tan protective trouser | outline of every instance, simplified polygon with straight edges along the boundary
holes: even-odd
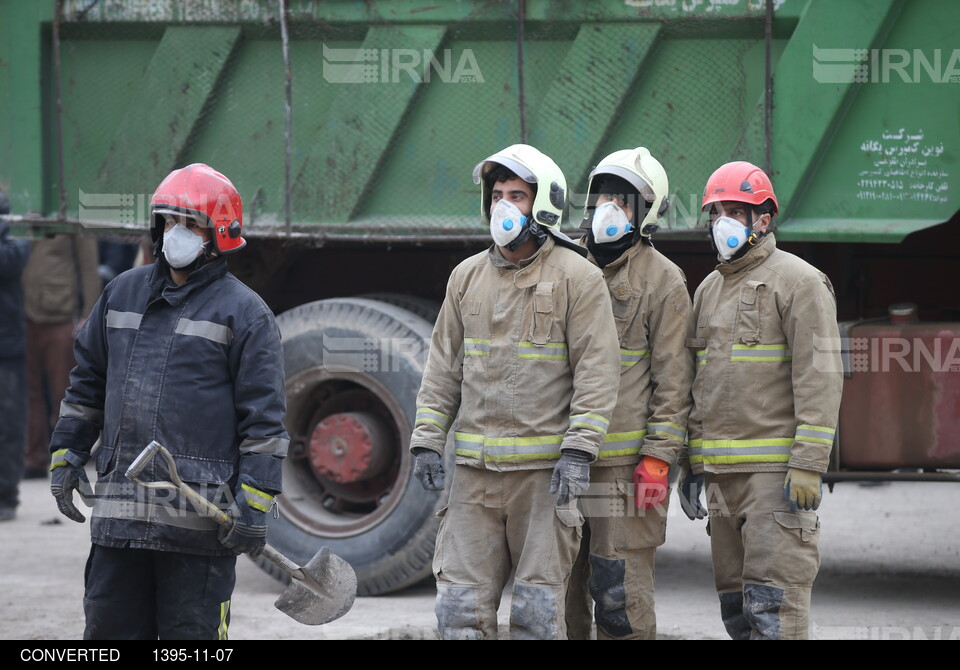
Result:
[[[721,615],[728,633],[734,639],[807,639],[811,590],[820,565],[818,545],[819,519],[814,511],[792,511],[784,496],[784,472],[717,474],[707,472],[705,476],[705,497],[710,514],[708,526],[711,542],[715,582],[721,605]]]
[[[580,544],[583,520],[575,502],[565,507],[556,506],[556,494],[549,493],[552,470],[546,469],[499,472],[457,465],[448,504],[442,515],[432,569],[437,580],[436,612],[441,639],[496,639],[498,632],[497,614],[503,589],[509,579],[511,568],[515,569],[510,622],[510,639],[565,639],[564,600],[567,581]]]
[[[634,504],[633,465],[591,468],[591,486],[578,502],[585,521],[583,542],[572,572],[567,594],[567,620],[568,639],[590,639],[592,618],[597,620],[597,639],[656,639],[656,619],[654,605],[654,569],[656,547],[664,543],[669,496],[662,506],[649,510],[637,510]]]

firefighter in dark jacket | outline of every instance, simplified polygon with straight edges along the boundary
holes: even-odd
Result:
[[[91,495],[84,467],[98,438],[102,441],[95,458],[97,477],[91,524],[92,545],[85,572],[85,639],[226,639],[237,554],[259,555],[266,541],[266,518],[281,487],[281,466],[290,440],[283,423],[285,409],[282,349],[274,315],[260,297],[227,271],[225,255],[242,249],[242,201],[229,179],[204,164],[194,164],[170,173],[151,199],[151,231],[157,262],[124,272],[108,284],[75,342],[76,362],[52,439],[51,489],[62,514],[77,522],[86,520],[73,503],[73,491]],[[181,478],[230,513],[234,523],[229,533],[178,496],[135,486],[123,476],[133,459],[154,439],[172,451]],[[145,480],[170,479],[159,460],[141,475]]]

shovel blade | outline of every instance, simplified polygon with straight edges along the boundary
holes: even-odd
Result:
[[[303,580],[292,577],[289,585],[275,603],[276,608],[304,625],[320,625],[331,622],[345,615],[351,608],[354,602],[357,590],[357,578],[350,564],[330,551],[327,547],[322,547],[301,570],[304,576]]]

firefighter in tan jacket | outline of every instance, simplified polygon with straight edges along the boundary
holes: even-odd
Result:
[[[589,484],[590,463],[597,460],[616,401],[620,360],[609,296],[599,270],[583,257],[581,248],[559,231],[566,184],[556,163],[534,148],[523,144],[510,146],[478,164],[473,178],[482,185],[482,213],[495,242],[488,250],[464,260],[452,271],[436,325],[417,403],[417,420],[410,444],[415,459],[414,472],[426,490],[444,489],[443,451],[451,435],[457,458],[448,507],[442,513],[433,566],[437,584],[436,614],[442,639],[497,638],[497,609],[512,568],[515,572],[510,619],[510,639],[563,639],[566,634],[564,616],[565,586],[581,540],[583,519],[577,507],[577,497]]]
[[[651,235],[668,207],[668,178],[662,166],[644,147],[614,152],[602,160],[591,173],[582,227],[588,231],[580,243],[589,248],[590,257],[602,270],[611,298],[620,349],[620,377],[618,401],[598,460],[591,469],[591,487],[579,502],[585,518],[584,540],[569,584],[567,608],[568,638],[588,640],[595,617],[597,639],[655,639],[654,582],[655,551],[665,540],[668,479],[684,449],[694,370],[685,345],[692,317],[692,304],[682,270],[652,246]]]
[[[808,635],[811,588],[819,568],[817,509],[821,499],[821,473],[826,472],[836,430],[842,387],[842,373],[836,344],[839,340],[834,292],[828,277],[798,257],[778,249],[769,225],[779,209],[771,183],[763,171],[748,162],[732,162],[721,167],[708,179],[702,207],[709,210],[713,240],[721,263],[699,286],[694,297],[696,328],[689,342],[697,361],[689,428],[691,472],[681,485],[681,502],[690,518],[703,518],[699,489],[705,481],[715,581],[724,625],[733,639],[805,639]]]

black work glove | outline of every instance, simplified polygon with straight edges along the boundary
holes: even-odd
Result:
[[[413,452],[414,454],[414,462],[413,473],[420,482],[424,489],[430,491],[437,491],[444,490],[445,486],[445,474],[443,466],[441,462],[440,454],[430,449],[424,448],[415,448]]]
[[[694,474],[691,469],[687,468],[683,474],[678,492],[679,497],[682,508],[687,517],[691,520],[704,519],[707,515],[707,511],[702,504],[700,499],[704,484],[704,478],[703,474]]]
[[[87,519],[73,503],[73,494],[74,490],[78,491],[84,503],[89,507],[91,503],[89,499],[93,499],[93,491],[83,466],[86,460],[84,456],[71,450],[63,449],[52,454],[51,469],[51,493],[55,497],[60,513],[78,523],[82,523]]]
[[[590,456],[584,452],[577,450],[570,449],[561,451],[561,455],[554,468],[551,479],[550,493],[557,493],[557,504],[562,506],[568,504],[570,500],[578,497],[588,488],[590,479]]]
[[[234,524],[229,529],[221,526],[218,537],[221,544],[239,554],[247,553],[253,559],[261,554],[266,543],[267,529],[266,522],[268,513],[274,503],[274,497],[258,488],[258,484],[250,475],[240,474],[233,502],[227,512]]]

